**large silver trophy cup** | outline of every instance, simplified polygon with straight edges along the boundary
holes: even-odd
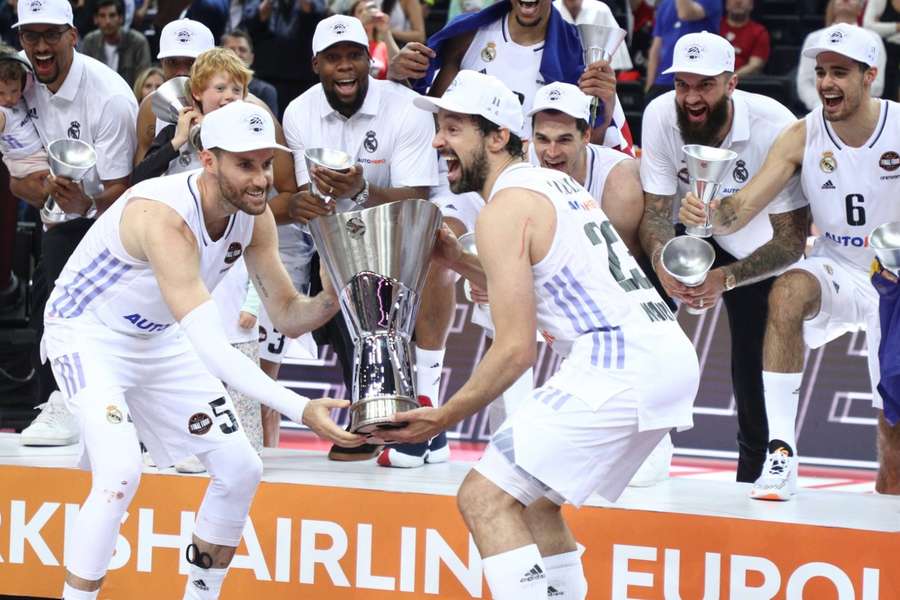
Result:
[[[889,270],[896,275],[900,274],[900,222],[890,222],[881,225],[874,230],[869,238],[870,246],[873,250],[884,268]]]
[[[151,108],[155,116],[163,122],[170,124],[177,124],[182,110],[187,107],[193,106],[189,77],[179,76],[171,79],[162,84],[151,96]],[[189,142],[193,148],[198,151],[202,149],[202,145],[200,141],[200,125],[196,124],[191,127],[188,136]]]
[[[686,231],[688,235],[699,237],[712,237],[709,205],[719,191],[723,179],[738,156],[735,152],[730,150],[694,144],[686,145],[682,148],[687,166],[692,192],[703,202],[706,216],[705,225],[687,227]]]
[[[341,151],[322,148],[311,148],[304,151],[304,156],[309,177],[309,191],[315,196],[321,199],[326,205],[332,202],[333,199],[330,194],[318,189],[312,176],[312,170],[313,166],[317,166],[340,172],[346,172],[353,166],[354,162],[353,158],[348,154]]]
[[[431,255],[441,221],[441,213],[437,206],[425,200],[403,200],[366,209],[319,217],[310,221],[309,228],[339,297],[343,315],[354,340],[354,370],[350,412],[352,432],[370,433],[380,428],[397,427],[391,420],[393,413],[418,408],[418,403],[410,357],[409,344]]]
[[[585,67],[599,60],[610,61],[628,33],[619,27],[607,27],[591,24],[579,24],[577,26],[582,46]],[[593,97],[591,105],[591,126],[595,124],[599,103],[599,98]]]
[[[700,238],[688,236],[683,236],[670,239],[663,248],[661,256],[661,262],[663,267],[668,274],[687,287],[696,287],[703,283],[715,259],[715,251],[711,244]],[[701,314],[710,308],[698,309],[689,306],[685,308],[689,314]]]
[[[47,150],[50,171],[54,177],[65,177],[75,182],[80,182],[84,177],[96,164],[96,153],[93,147],[86,142],[76,139],[63,138],[51,142]],[[77,214],[66,213],[56,202],[53,198],[49,196],[40,212],[42,222],[46,224],[56,224],[82,217]]]

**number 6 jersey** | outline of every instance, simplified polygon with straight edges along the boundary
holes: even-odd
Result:
[[[828,256],[852,268],[868,270],[875,255],[869,247],[869,234],[882,223],[900,220],[900,116],[900,104],[881,99],[879,117],[874,132],[861,147],[850,147],[841,140],[824,117],[821,105],[806,116],[806,142],[801,174],[801,183],[804,194],[810,206],[814,223],[821,233],[816,242],[815,254]]]
[[[558,374],[548,384],[598,405],[613,396],[629,389],[638,390],[640,399],[639,422],[641,429],[690,426],[691,406],[697,388],[698,364],[695,350],[670,311],[639,267],[590,193],[566,173],[519,163],[505,169],[494,185],[491,196],[505,188],[522,188],[534,191],[548,198],[555,208],[557,221],[553,242],[546,256],[533,266],[537,324],[544,337],[558,353],[566,357]]]

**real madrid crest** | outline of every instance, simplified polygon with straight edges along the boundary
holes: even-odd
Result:
[[[749,177],[749,173],[744,160],[738,160],[735,165],[733,172],[733,176],[734,180],[738,183],[743,183],[747,181]]]
[[[480,56],[482,60],[486,62],[490,62],[494,60],[497,55],[496,44],[493,42],[488,42],[485,47],[481,51]]]
[[[832,151],[825,151],[822,155],[819,165],[821,170],[826,173],[831,173],[835,171],[837,167],[837,162],[833,155]]]

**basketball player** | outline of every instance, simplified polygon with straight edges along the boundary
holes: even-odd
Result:
[[[772,147],[762,168],[740,192],[712,205],[714,233],[730,233],[740,228],[769,203],[795,172],[800,171],[802,189],[809,202],[814,222],[822,233],[807,259],[778,277],[769,297],[769,314],[763,349],[763,382],[770,441],[764,471],[751,490],[751,498],[787,501],[796,491],[797,467],[795,425],[803,370],[804,344],[816,348],[848,331],[867,330],[869,372],[873,388],[873,405],[880,408],[878,354],[880,335],[877,294],[869,281],[869,270],[875,254],[867,247],[869,233],[882,223],[900,220],[900,206],[897,202],[896,150],[900,140],[900,106],[894,102],[871,97],[870,90],[876,75],[877,47],[864,29],[838,23],[824,30],[819,42],[804,51],[804,56],[816,59],[816,87],[823,104],[785,130]],[[879,420],[880,469],[876,489],[883,493],[900,494],[900,431]],[[686,224],[698,224],[703,205],[690,193],[678,214]]]
[[[344,432],[329,419],[329,410],[348,404],[334,399],[308,400],[276,384],[226,340],[219,313],[209,294],[242,254],[255,287],[280,329],[297,335],[321,324],[338,310],[333,290],[310,298],[296,292],[278,258],[274,221],[265,200],[271,184],[274,149],[286,150],[275,142],[274,122],[266,109],[238,101],[209,114],[202,123],[202,170],[149,180],[130,189],[100,217],[68,261],[47,304],[42,351],[49,360],[70,408],[79,416],[83,442],[82,465],[92,470],[92,488],[75,521],[73,536],[79,551],[68,556],[64,600],[96,599],[113,552],[121,520],[138,487],[142,468],[138,435],[162,468],[194,453],[211,474],[211,481],[197,516],[193,541],[188,547],[189,575],[184,598],[216,599],[238,543],[263,467],[235,418],[233,406],[220,381],[306,425],[321,436],[349,445],[362,443],[364,438]]]
[[[645,458],[671,427],[689,427],[699,368],[693,346],[627,250],[596,201],[570,175],[525,163],[521,137],[525,122],[516,96],[494,77],[461,70],[441,99],[418,98],[416,104],[439,115],[434,145],[448,162],[450,187],[454,192],[475,191],[487,199],[475,225],[479,259],[464,253],[447,229],[442,233],[438,259],[489,291],[495,330],[494,342],[466,384],[441,408],[421,408],[394,416],[409,425],[383,435],[404,441],[424,440],[479,410],[513,383],[536,360],[534,329],[539,328],[565,358],[558,373],[534,393],[500,426],[483,458],[459,489],[458,504],[483,558],[484,571],[493,597],[498,600],[546,600],[550,587],[564,598],[586,598],[587,588],[575,540],[561,516],[560,507],[566,501],[578,506],[594,491],[614,501]]]

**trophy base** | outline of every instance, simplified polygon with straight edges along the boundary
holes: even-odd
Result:
[[[351,433],[369,434],[381,429],[391,429],[401,427],[405,424],[393,422],[391,417],[396,413],[415,409],[421,407],[418,403],[408,398],[396,396],[369,398],[355,402],[350,407]]]
[[[712,227],[701,226],[701,227],[685,227],[685,233],[693,237],[708,238],[713,237]]]

